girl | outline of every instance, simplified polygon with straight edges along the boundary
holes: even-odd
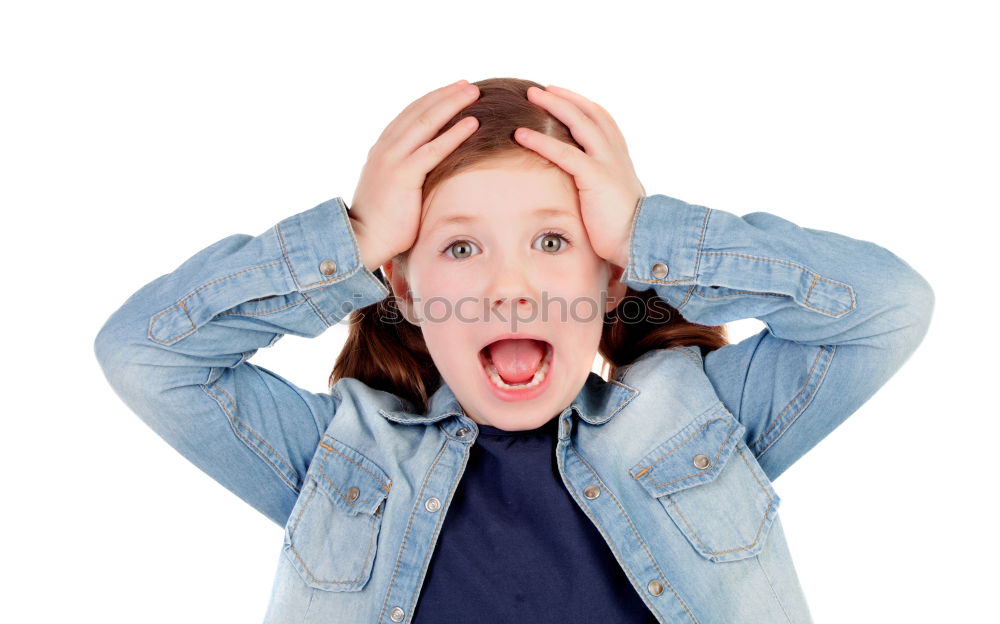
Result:
[[[765,211],[739,216],[660,195],[647,195],[634,172],[622,134],[606,110],[572,91],[512,78],[444,86],[411,103],[382,133],[369,155],[350,208],[339,197],[284,219],[257,237],[232,234],[140,289],[110,317],[96,338],[95,351],[108,380],[128,407],[189,460],[285,529],[266,622],[649,622],[758,623],[812,621],[783,534],[773,480],[853,413],[901,367],[926,334],[935,299],[930,285],[900,258],[873,243],[799,226]],[[313,337],[348,317],[349,339],[336,362],[327,394],[309,393],[247,359],[285,334]],[[723,324],[750,316],[763,320],[766,330],[730,345]],[[606,361],[605,377],[590,371],[597,353]]]

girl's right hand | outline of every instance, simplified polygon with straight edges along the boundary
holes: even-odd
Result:
[[[410,249],[417,237],[422,209],[422,192],[426,175],[478,128],[478,120],[468,116],[431,141],[442,126],[479,97],[478,87],[463,80],[430,92],[410,104],[387,126],[369,152],[350,206],[349,213],[364,265],[372,271],[397,255]]]

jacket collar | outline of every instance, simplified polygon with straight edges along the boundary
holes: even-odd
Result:
[[[640,393],[640,391],[617,380],[605,381],[598,373],[590,372],[583,386],[567,410],[574,410],[583,421],[595,425],[600,425],[609,421]],[[386,419],[402,424],[431,424],[450,416],[467,416],[449,385],[442,380],[441,386],[429,397],[427,413],[419,414],[404,410],[393,411],[382,409],[377,410]]]

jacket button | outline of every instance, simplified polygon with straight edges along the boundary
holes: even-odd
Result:
[[[334,274],[337,270],[337,266],[335,262],[331,260],[325,260],[320,263],[319,268],[321,273],[325,276],[329,276]]]
[[[647,584],[647,589],[651,594],[659,596],[663,591],[663,584],[658,580],[654,579]]]
[[[660,279],[664,278],[668,273],[668,266],[663,263],[659,262],[654,264],[652,268],[652,273],[655,278]]]
[[[600,488],[594,485],[590,485],[585,488],[583,492],[585,497],[588,499],[596,499],[600,494]]]
[[[705,469],[711,463],[709,459],[705,454],[699,454],[694,457],[693,462],[696,467],[700,469]]]
[[[434,512],[440,509],[441,505],[439,498],[434,497],[430,497],[425,503],[425,507],[429,512]]]
[[[467,428],[463,427],[456,431],[456,436],[459,437],[463,437],[471,431]]]
[[[400,622],[403,620],[405,613],[399,606],[393,608],[390,612],[390,619],[395,622]]]
[[[353,486],[349,488],[347,496],[348,501],[353,502],[359,497],[360,491],[358,487],[353,487]]]

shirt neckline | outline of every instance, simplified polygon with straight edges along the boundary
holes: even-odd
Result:
[[[479,434],[492,437],[523,437],[543,435],[549,435],[555,430],[559,420],[558,416],[555,416],[535,429],[511,431],[488,425],[482,424],[478,424]]]

